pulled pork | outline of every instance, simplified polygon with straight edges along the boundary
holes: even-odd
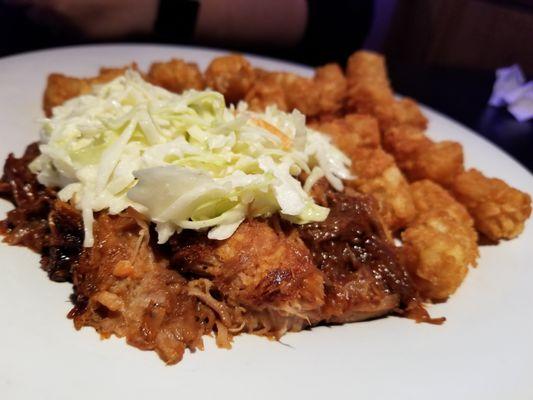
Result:
[[[324,222],[297,226],[273,218],[244,221],[232,237],[224,241],[209,240],[204,233],[188,231],[175,235],[164,245],[157,245],[151,223],[131,208],[116,216],[101,212],[96,215],[94,226],[95,245],[90,248],[83,248],[83,224],[79,212],[69,204],[59,201],[54,190],[40,185],[27,166],[39,154],[37,145],[29,145],[22,158],[8,157],[0,184],[0,195],[16,206],[0,224],[0,231],[8,244],[27,246],[42,255],[42,266],[52,280],[73,282],[74,306],[69,314],[77,329],[92,325],[104,338],[113,335],[126,338],[129,344],[144,350],[155,350],[166,363],[175,363],[181,360],[186,349],[203,349],[202,336],[215,333],[218,346],[230,347],[232,336],[244,332],[278,338],[285,333],[320,324],[353,322],[394,313],[412,316],[419,320],[428,320],[409,276],[398,258],[389,234],[379,217],[374,198],[354,192],[334,193],[323,181],[317,186],[316,199],[332,211]]]

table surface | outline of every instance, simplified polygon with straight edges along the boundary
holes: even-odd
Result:
[[[393,65],[389,67],[392,84],[396,91],[403,95],[410,96],[461,123],[498,146],[518,161],[533,173],[533,120],[519,122],[504,108],[499,108],[488,105],[488,100],[492,91],[495,76],[493,71],[480,71],[446,68],[419,69],[402,65]]]

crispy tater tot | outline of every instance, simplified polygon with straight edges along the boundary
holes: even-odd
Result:
[[[415,210],[413,205],[408,183],[407,181],[395,163],[393,157],[380,148],[371,149],[369,148],[360,148],[352,153],[352,170],[356,176],[355,180],[347,184],[364,193],[373,195],[376,199],[378,203],[380,212],[386,225],[393,232],[405,227],[415,217]]]
[[[415,127],[406,125],[402,125],[387,130],[383,134],[383,147],[392,154],[393,154],[400,167],[404,170],[408,171],[413,168],[413,164],[417,154],[430,146],[432,142],[425,134],[423,131]]]
[[[443,141],[433,143],[424,151],[420,152],[416,158],[413,169],[405,174],[412,180],[425,179],[429,179],[442,185],[448,187],[456,176],[464,170],[463,161],[463,152],[462,147],[459,143],[451,141]]]
[[[267,80],[272,80],[282,88],[284,92],[289,112],[295,109],[297,109],[307,116],[314,116],[320,114],[320,96],[312,80],[292,73],[280,72],[272,72]]]
[[[248,60],[240,55],[235,54],[218,57],[212,60],[205,72],[205,78],[207,86],[223,94],[228,103],[235,103],[245,98],[247,92],[250,90],[255,79],[255,72]]]
[[[287,111],[289,110],[285,91],[278,78],[276,73],[258,68],[254,68],[254,73],[255,79],[250,89],[246,94],[244,99],[248,104],[251,110],[260,112],[265,110],[268,105],[276,105],[280,110]]]
[[[87,93],[91,90],[91,84],[88,80],[70,77],[61,74],[53,73],[48,76],[46,88],[43,97],[43,109],[46,116],[49,117],[52,115],[52,109],[57,106],[62,104],[69,99],[78,96],[82,94]]]
[[[464,222],[467,226],[473,226],[474,222],[472,217],[469,213],[464,205],[459,202],[445,189],[439,185],[429,180],[421,180],[411,184],[410,186],[413,200],[418,214],[424,214],[436,210],[442,210],[458,221]]]
[[[384,56],[376,53],[367,51],[357,51],[348,58],[346,75],[348,84],[347,105],[348,111],[371,114],[377,118],[383,131],[398,125],[406,125],[415,126],[421,129],[425,129],[427,125],[427,120],[423,115],[417,104],[414,100],[407,98],[396,100],[388,79]]]
[[[100,84],[108,82],[123,74],[128,69],[133,69],[137,70],[137,64],[133,63],[124,67],[110,68],[104,67],[100,68],[99,75],[94,77],[86,78],[79,78],[71,77],[61,74],[53,73],[48,76],[47,83],[43,97],[43,110],[46,116],[51,116],[53,107],[55,107],[74,97],[90,92],[93,84]]]
[[[419,129],[425,130],[428,124],[428,120],[423,114],[416,101],[410,98],[406,97],[399,100],[395,100],[392,109],[390,113],[382,113],[382,119],[381,123],[384,129],[394,126],[401,125],[407,125],[415,127]],[[387,120],[384,118],[390,118]]]
[[[248,103],[251,110],[260,112],[265,110],[268,105],[275,105],[279,109],[286,112],[288,109],[284,91],[280,85],[274,82],[270,83],[260,81],[256,81],[246,95],[244,100]]]
[[[151,83],[162,87],[168,90],[176,93],[180,93],[185,90],[190,89],[202,90],[205,86],[203,77],[196,63],[188,63],[179,59],[173,59],[167,62],[156,62],[151,65],[146,79]]]
[[[377,200],[380,212],[386,225],[394,232],[404,227],[414,218],[415,212],[409,189],[409,184],[395,163],[393,157],[381,149],[379,129],[376,120],[370,116],[353,114],[321,124],[317,124],[313,127],[330,135],[334,143],[349,156],[352,162],[351,169],[356,178],[352,181],[347,181],[348,185],[364,193],[373,195]]]
[[[338,146],[342,148],[349,156],[352,149],[360,147],[367,147],[376,148],[381,146],[381,139],[378,124],[376,119],[368,115],[356,114],[348,114],[341,118],[336,118],[326,122],[318,122],[310,125],[311,127],[328,134],[333,137]]]
[[[428,299],[436,301],[444,300],[456,291],[462,282],[468,271],[469,258],[474,250],[474,247],[467,247],[475,241],[475,231],[454,219],[445,212],[434,211],[427,214],[422,218],[417,219],[417,223],[405,230],[402,234],[404,261],[422,297]]]
[[[447,187],[452,183],[456,176],[464,170],[463,164],[464,160],[462,146],[458,143],[450,141],[434,142],[425,136],[424,132],[415,127],[406,125],[400,125],[392,128],[383,133],[383,142],[384,148],[394,156],[400,168],[409,180],[413,181],[421,179],[429,179]]]
[[[396,100],[389,81],[384,57],[376,53],[365,51],[358,51],[350,56],[347,66],[348,93],[347,106],[348,110],[371,114],[378,120],[383,137],[383,147],[393,155],[403,173],[411,180],[428,178],[445,185],[449,185],[454,176],[463,171],[463,158],[461,145],[452,142],[434,143],[422,133],[427,125],[427,121],[414,100],[407,98]]]
[[[467,273],[469,265],[475,265],[478,256],[477,235],[473,225],[473,221],[464,206],[459,203],[444,189],[438,185],[428,180],[415,182],[411,186],[411,192],[418,215],[414,221],[401,235],[403,243],[402,250],[404,261],[414,281],[423,297],[431,300],[438,301],[446,299],[459,287]]]
[[[364,51],[356,51],[348,58],[346,70],[347,79],[350,86],[353,87],[360,85],[379,88],[381,93],[386,96],[391,96],[392,92],[387,74],[387,71],[384,57],[376,52]]]
[[[529,194],[520,191],[510,186],[500,179],[486,177],[479,170],[471,169],[457,176],[451,188],[452,192],[457,199],[465,205],[474,219],[477,230],[491,240],[496,241],[503,239],[511,239],[517,236],[523,231],[525,222],[531,214],[531,198]]]
[[[354,112],[364,113],[373,115],[380,120],[384,114],[391,113],[394,102],[394,96],[387,75],[384,57],[376,53],[365,51],[357,51],[348,58],[346,73],[348,85],[348,94],[347,105],[348,109]]]
[[[128,70],[133,70],[139,72],[137,63],[134,62],[130,64],[122,67],[101,67],[99,71],[99,75],[95,77],[89,79],[92,84],[97,84],[106,83],[124,74]]]
[[[251,104],[253,109],[264,109],[272,100],[271,104],[282,105],[289,111],[297,109],[308,117],[317,117],[323,115],[333,115],[337,113],[343,108],[346,96],[347,82],[341,68],[336,64],[328,64],[316,69],[314,78],[310,79],[292,73],[282,72],[272,72],[256,69],[256,79],[253,86],[246,96],[246,100]]]
[[[319,102],[320,114],[334,114],[343,108],[345,99],[347,95],[347,81],[339,65],[335,64],[328,64],[316,69],[314,80],[314,90],[318,92],[319,96]]]

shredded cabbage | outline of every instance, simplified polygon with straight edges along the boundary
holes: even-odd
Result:
[[[343,190],[343,179],[350,179],[349,159],[330,143],[329,137],[305,127],[305,117],[299,112],[286,113],[269,106],[264,113],[250,112],[244,102],[237,107],[226,107],[223,95],[216,92],[191,90],[178,95],[147,83],[134,70],[127,73],[104,85],[95,86],[91,93],[70,100],[53,110],[53,117],[44,120],[41,132],[41,155],[30,165],[42,184],[60,188],[59,199],[69,201],[81,210],[85,229],[84,246],[93,246],[93,213],[104,210],[114,215],[132,206],[156,224],[160,243],[164,243],[171,235],[184,229],[209,230],[208,238],[221,240],[230,237],[246,217],[266,217],[278,212],[283,218],[298,224],[325,220],[329,210],[316,204],[309,193],[313,184],[324,175],[335,189]],[[309,175],[303,186],[298,178],[304,172]]]

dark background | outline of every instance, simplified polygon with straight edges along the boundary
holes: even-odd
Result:
[[[533,172],[533,120],[519,123],[503,108],[495,108],[487,105],[494,80],[495,69],[517,63],[523,68],[529,78],[533,77],[533,0],[308,0],[310,21],[305,39],[296,47],[285,49],[253,46],[244,47],[228,43],[221,46],[236,50],[257,53],[312,65],[333,61],[343,63],[351,52],[362,47],[382,52],[386,55],[393,85],[397,92],[410,96],[455,119],[487,138],[512,155]],[[44,48],[96,42],[83,37],[64,20],[53,15],[40,16],[41,24],[29,19],[24,9],[10,6],[8,1],[0,0],[0,56]],[[220,43],[196,43],[188,37],[173,37],[154,35],[141,37],[137,36],[123,37],[119,41],[182,43],[214,46]]]

